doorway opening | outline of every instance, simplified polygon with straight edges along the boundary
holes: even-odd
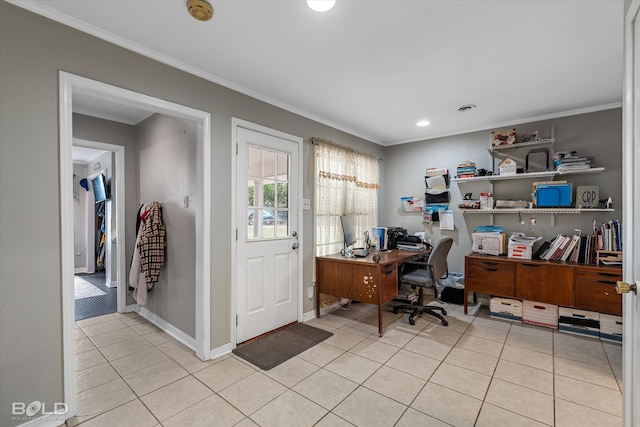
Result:
[[[95,143],[90,145],[98,148],[87,147],[82,141],[74,139],[72,152],[73,168],[74,266],[74,293],[75,317],[76,321],[117,312],[118,283],[117,279],[118,261],[115,231],[117,222],[116,211],[117,186],[115,176],[116,154],[108,144]],[[123,188],[125,183],[119,183]]]
[[[74,253],[73,177],[73,114],[78,102],[88,100],[109,110],[137,112],[149,115],[160,114],[195,122],[197,137],[197,180],[195,216],[196,239],[195,258],[195,337],[185,344],[194,350],[197,357],[205,361],[211,359],[210,336],[210,264],[211,232],[210,216],[211,208],[210,181],[211,177],[210,114],[197,110],[64,72],[59,73],[60,98],[60,197],[61,255],[64,371],[64,397],[69,409],[67,416],[71,417],[77,413],[74,326],[74,272]],[[137,310],[135,304],[126,306],[126,250],[119,250],[117,254],[117,265],[116,280],[118,284],[117,312]],[[124,191],[116,191],[116,222],[114,233],[116,244],[125,245],[126,230]],[[116,161],[115,170],[117,182],[124,183],[125,166],[124,147],[114,145],[110,147],[115,153]],[[98,142],[82,141],[91,147]]]

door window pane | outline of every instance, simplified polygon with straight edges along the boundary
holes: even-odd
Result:
[[[262,150],[257,147],[247,146],[247,175],[250,177],[261,177],[261,154]]]
[[[280,208],[287,208],[289,207],[288,198],[288,192],[289,184],[285,182],[284,183],[280,182],[278,182],[277,187],[278,191],[277,192],[277,207]]]
[[[256,183],[253,179],[249,178],[248,180],[247,197],[248,195],[247,206],[250,207],[255,207],[256,205]]]

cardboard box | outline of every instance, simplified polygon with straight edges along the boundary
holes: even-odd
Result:
[[[523,323],[526,323],[558,329],[558,306],[556,305],[524,300],[523,303],[523,315],[522,319]]]
[[[506,251],[506,237],[504,233],[488,232],[474,232],[472,235],[472,251],[478,253],[496,255],[504,254]]]
[[[623,324],[621,316],[612,315],[601,313],[600,316],[600,339],[607,340],[617,342],[622,342],[623,336]]]
[[[600,313],[595,312],[563,307],[559,307],[559,313],[558,326],[560,331],[594,337],[600,337]]]
[[[504,319],[521,322],[523,313],[522,310],[522,301],[514,299],[495,297],[491,297],[490,302],[490,316],[495,318]]]

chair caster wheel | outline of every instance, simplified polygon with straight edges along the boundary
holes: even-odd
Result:
[[[392,313],[397,314],[399,313],[398,308],[397,310],[394,306],[393,311],[394,312]]]
[[[410,325],[415,325],[415,320],[410,318],[409,317],[409,321]]]
[[[448,322],[445,320],[443,320],[442,323],[443,326],[448,326]]]
[[[448,315],[447,314],[446,310],[442,310],[442,314],[444,315]]]

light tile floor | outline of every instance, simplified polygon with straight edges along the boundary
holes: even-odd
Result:
[[[386,332],[382,338],[377,335],[377,308],[366,304],[352,304],[349,310],[338,310],[308,323],[333,332],[332,337],[270,371],[263,371],[232,354],[203,363],[193,352],[136,314],[111,314],[76,322],[78,415],[67,421],[67,426],[236,426],[240,427],[259,426],[332,426],[544,426],[621,426],[621,345],[538,327],[494,319],[483,309],[475,316],[464,315],[460,306],[449,306],[448,328],[427,318],[418,319],[415,326],[408,325],[407,314],[384,313]]]

